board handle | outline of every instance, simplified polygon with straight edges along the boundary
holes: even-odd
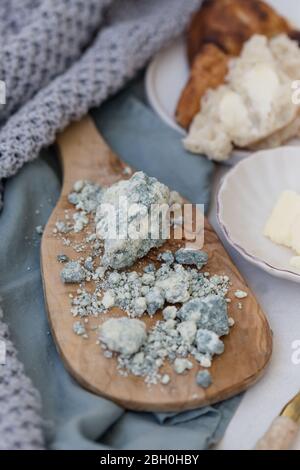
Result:
[[[68,194],[71,189],[74,182],[80,179],[90,179],[92,174],[97,175],[97,181],[101,184],[109,185],[119,179],[125,165],[116,156],[105,141],[98,130],[94,122],[90,116],[86,116],[78,122],[73,123],[57,136],[57,142],[63,169],[63,195]]]

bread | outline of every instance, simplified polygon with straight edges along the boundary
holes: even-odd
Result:
[[[196,113],[200,110],[200,102],[202,97],[209,88],[215,88],[223,82],[226,74],[229,57],[239,55],[244,44],[253,34],[261,34],[271,37],[283,33],[288,33],[292,37],[300,42],[300,33],[292,29],[288,22],[272,8],[261,0],[205,0],[200,10],[194,15],[187,33],[187,48],[188,58],[191,65],[191,71],[189,79],[180,97],[176,110],[175,116],[179,125],[187,129]]]
[[[239,55],[244,43],[254,34],[261,34],[268,37],[272,37],[281,33],[291,34],[295,34],[288,21],[278,14],[271,6],[260,0],[205,0],[199,11],[194,15],[187,33],[187,51],[190,64],[192,64],[195,57],[199,51],[203,44],[210,43],[217,45],[221,50],[231,55]]]
[[[300,49],[294,47],[296,43],[284,37],[269,42],[265,36],[255,35],[245,43],[240,56],[229,61],[229,72],[224,83],[215,90],[209,90],[203,98],[201,104],[201,110],[194,119],[188,135],[184,141],[185,148],[196,153],[205,153],[210,159],[221,160],[228,158],[233,146],[245,148],[263,140],[290,125],[297,117],[298,108],[291,101],[291,80],[289,74],[294,69],[288,61],[283,61],[283,55],[293,57],[294,65],[300,60]]]
[[[182,127],[188,129],[194,116],[200,111],[200,103],[202,98],[208,89],[210,88],[214,89],[224,82],[225,77],[228,71],[228,65],[229,57],[225,54],[217,47],[212,44],[203,45],[201,52],[196,55],[191,71],[190,77],[187,84],[182,93],[176,109],[176,120]]]
[[[289,124],[283,128],[277,131],[264,139],[249,146],[248,149],[254,151],[272,148],[276,148],[286,143],[294,138],[300,137],[300,113],[298,113],[297,117]]]
[[[289,77],[292,80],[299,76],[300,66],[300,60],[299,47],[296,41],[291,42],[286,35],[280,35],[270,40],[270,48],[275,58],[280,65],[282,69]],[[300,109],[298,106],[297,111],[297,115],[291,123],[262,140],[249,146],[249,149],[254,150],[277,147],[296,137],[300,137]]]

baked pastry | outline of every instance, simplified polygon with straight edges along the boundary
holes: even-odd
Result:
[[[283,33],[290,34],[296,34],[287,20],[281,16],[270,6],[266,3],[260,0],[205,0],[200,9],[194,16],[189,27],[187,35],[187,51],[190,64],[192,64],[195,57],[203,45],[207,43],[213,43],[226,53],[233,55],[239,55],[244,43],[254,34],[260,34],[270,37]]]
[[[230,60],[228,65],[229,71],[224,84],[213,90],[208,90],[202,100],[200,112],[195,116],[187,136],[184,140],[185,147],[192,152],[205,154],[210,158],[216,160],[226,160],[229,156],[234,147],[247,148],[287,127],[289,133],[295,129],[289,127],[298,116],[298,107],[293,104],[291,97],[291,75],[294,70],[300,70],[300,50],[295,42],[290,40],[284,35],[268,40],[265,36],[255,35],[246,42],[239,57]]]
[[[179,125],[186,129],[190,126],[193,118],[200,109],[200,102],[206,91],[210,88],[214,88],[223,83],[225,78],[229,56],[238,56],[245,42],[255,34],[261,34],[270,37],[283,33],[289,34],[291,38],[300,41],[300,33],[292,28],[286,19],[279,15],[272,7],[260,0],[205,0],[200,10],[194,15],[187,33],[187,52],[191,70],[190,77],[181,95],[176,109],[175,116]]]
[[[228,72],[228,62],[230,57],[222,52],[218,47],[212,44],[206,44],[196,56],[194,60],[188,82],[182,93],[176,109],[176,120],[183,128],[188,129],[194,117],[200,110],[200,104],[202,98],[208,89],[214,89],[224,82],[225,77]]]

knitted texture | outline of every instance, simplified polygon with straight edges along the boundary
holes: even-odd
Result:
[[[4,342],[6,346],[6,363],[0,366],[0,450],[22,450],[41,449],[43,446],[43,438],[41,428],[42,422],[39,416],[40,410],[40,398],[38,393],[33,387],[31,382],[26,376],[24,372],[23,367],[17,357],[15,348],[9,338],[7,326],[0,320],[0,341]],[[0,318],[3,314],[0,308]]]
[[[199,3],[199,0],[152,0],[151,2],[138,0],[116,1],[108,12],[105,23],[92,43],[81,56],[77,58],[87,40],[94,34],[96,17],[99,23],[103,10],[110,2],[106,0],[45,0],[33,13],[32,21],[8,41],[0,53],[0,79],[6,81],[7,93],[7,102],[0,111],[0,119],[6,119],[16,109],[20,107],[18,111],[10,117],[0,131],[0,178],[10,177],[27,161],[36,157],[42,147],[50,144],[54,141],[57,131],[62,130],[70,121],[81,118],[91,107],[96,106],[118,89],[141,68],[154,53],[169,39],[179,34],[184,28],[191,13]]]
[[[0,79],[6,82],[7,97],[5,105],[0,105],[0,179],[10,177],[28,161],[37,157],[42,147],[47,146],[55,140],[56,133],[64,128],[73,120],[79,119],[86,114],[91,107],[98,106],[134,75],[164,43],[183,31],[192,13],[200,4],[201,0],[11,0],[1,0],[0,5]],[[0,340],[5,340],[7,349],[7,364],[0,367],[0,449],[40,449],[43,444],[41,428],[40,405],[38,396],[17,358],[16,352],[8,337],[7,329],[0,318]]]

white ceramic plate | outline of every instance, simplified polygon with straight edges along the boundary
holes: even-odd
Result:
[[[281,147],[276,149],[257,152],[250,157],[238,163],[223,179],[218,195],[218,220],[229,243],[247,259],[254,264],[276,276],[295,281],[300,283],[300,271],[290,266],[289,262],[291,257],[295,255],[292,250],[276,245],[263,235],[264,226],[281,192],[285,190],[293,190],[300,193],[300,149],[296,147]]]
[[[165,123],[177,130],[184,136],[185,130],[178,126],[174,118],[177,102],[188,78],[189,73],[189,69],[186,56],[185,42],[183,38],[179,38],[166,48],[159,52],[148,66],[146,77],[146,88],[149,101],[152,107]],[[271,0],[267,1],[272,5],[282,14],[286,17],[294,24],[300,25],[300,13],[299,0]],[[227,163],[233,164],[251,154],[247,151],[235,150],[231,158]],[[300,139],[292,143],[300,146]]]

